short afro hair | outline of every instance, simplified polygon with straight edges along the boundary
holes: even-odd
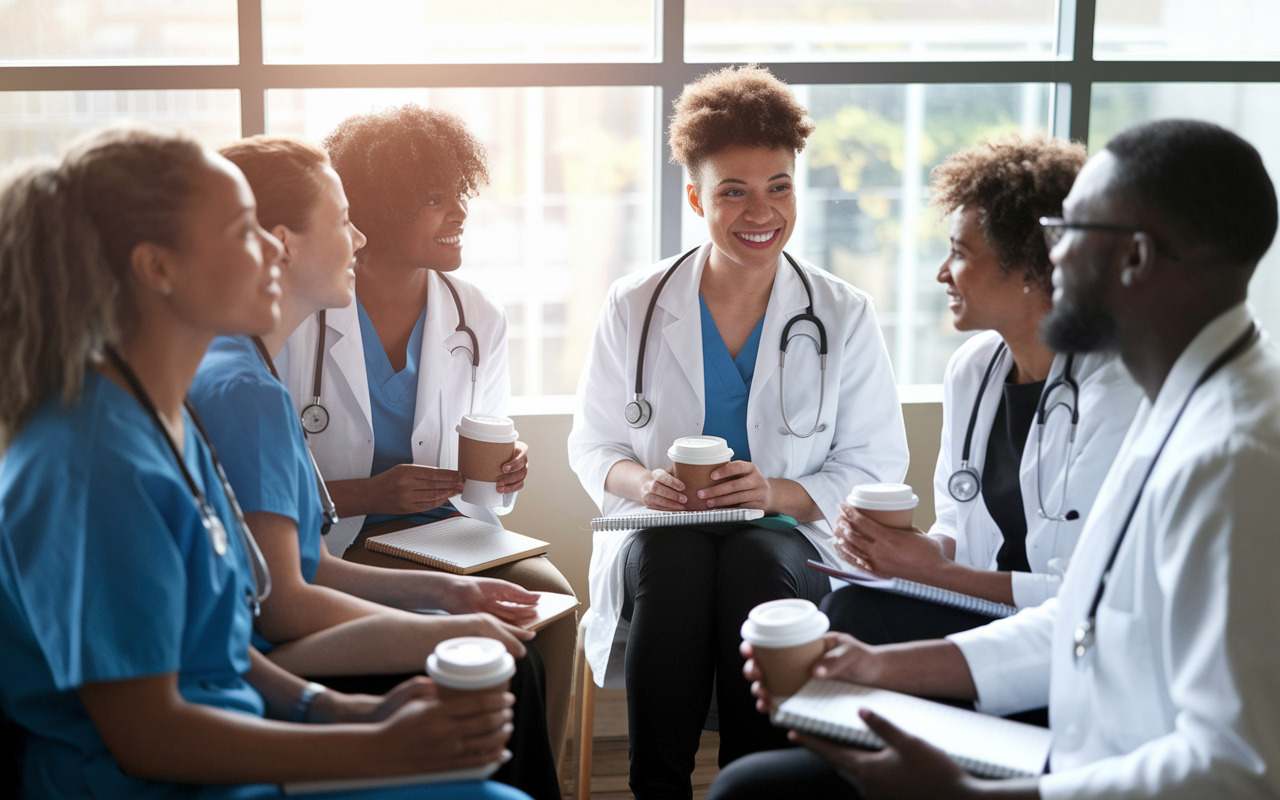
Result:
[[[359,252],[363,255],[378,254],[397,238],[398,230],[433,198],[474,196],[489,179],[485,149],[459,117],[451,113],[410,103],[347,118],[323,140],[335,171],[340,175],[350,206],[351,221],[366,235],[369,244]]]
[[[767,69],[750,64],[738,67],[731,66],[707,74],[685,87],[676,101],[668,132],[673,162],[684,164],[696,184],[700,181],[700,167],[710,155],[730,146],[762,146],[775,149],[786,149],[798,155],[816,126],[788,88]]]
[[[1277,200],[1274,187],[1257,150],[1241,137],[1217,125],[1199,120],[1171,119],[1142,124],[1129,128],[1109,141],[1105,149],[1119,161],[1112,187],[1126,194],[1135,203],[1158,216],[1187,243],[1210,248],[1231,263],[1252,268],[1268,250],[1277,230]]]
[[[932,203],[946,215],[962,207],[976,210],[983,238],[994,251],[1002,269],[1008,274],[1024,268],[1030,281],[1047,294],[1052,294],[1052,268],[1039,219],[1043,216],[1060,216],[1065,199],[1088,156],[1084,145],[1038,134],[1009,133],[984,140],[976,145],[953,153],[931,171]]]

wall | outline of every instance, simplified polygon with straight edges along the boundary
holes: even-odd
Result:
[[[599,512],[569,467],[565,443],[571,428],[572,415],[563,413],[512,414],[522,440],[530,446],[530,474],[514,510],[503,522],[507,528],[551,542],[549,555],[570,582],[581,600],[587,605],[587,579],[591,550],[590,520]],[[904,391],[903,413],[912,457],[907,479],[921,499],[915,519],[917,525],[926,530],[934,518],[932,479],[942,424],[941,405],[932,386],[926,391]]]

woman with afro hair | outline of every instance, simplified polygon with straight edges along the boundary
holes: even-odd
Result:
[[[614,681],[621,666],[626,683],[630,734],[630,787],[637,798],[688,797],[695,753],[714,696],[718,713],[721,766],[754,751],[787,746],[785,733],[756,712],[742,669],[740,630],[751,608],[766,601],[798,597],[818,603],[831,588],[827,577],[805,565],[809,559],[838,564],[832,532],[840,501],[854,484],[901,481],[908,463],[904,427],[893,374],[870,298],[849,284],[783,251],[797,224],[796,160],[814,126],[791,92],[765,69],[751,66],[715,71],[683,89],[670,125],[671,157],[689,169],[688,203],[708,223],[710,242],[614,283],[602,311],[578,390],[578,406],[569,444],[571,466],[605,514],[731,508],[763,509],[771,515],[763,525],[739,524],[595,533],[585,651],[598,680]],[[668,450],[677,438],[704,434],[725,439],[733,460],[710,473],[715,485],[694,493],[672,474]],[[652,415],[633,413],[643,400]]]
[[[443,111],[410,104],[346,118],[324,141],[334,171],[341,179],[349,204],[350,220],[368,239],[354,262],[355,301],[346,307],[318,313],[297,328],[275,360],[299,411],[322,404],[327,426],[314,419],[308,440],[340,518],[324,539],[332,554],[374,566],[416,568],[418,564],[365,550],[364,538],[462,515],[495,525],[511,508],[527,473],[527,446],[519,441],[495,488],[502,500],[496,508],[462,501],[455,428],[464,415],[504,415],[510,392],[507,358],[507,321],[501,304],[468,282],[448,274],[461,267],[468,201],[488,179],[485,150],[459,117]],[[548,730],[555,764],[563,747],[576,638],[576,615],[571,614],[539,631],[536,646],[546,668]],[[476,575],[505,580],[529,590],[574,594],[569,583],[546,557],[533,557],[485,570]],[[366,596],[370,587],[333,587]],[[517,602],[531,603],[537,598],[523,591]],[[471,590],[459,580],[462,595]]]
[[[1037,606],[1055,595],[1091,507],[1137,409],[1141,392],[1114,354],[1056,355],[1040,340],[1041,321],[1053,306],[1052,266],[1040,217],[1061,215],[1062,204],[1087,156],[1083,146],[1037,134],[1006,134],[953,154],[933,171],[934,204],[950,217],[950,250],[936,277],[947,293],[957,330],[983,332],[966,341],[950,360],[944,378],[943,433],[934,479],[936,521],[927,535],[906,535],[884,527],[851,507],[843,506],[836,533],[844,558],[883,577],[898,577],[1021,608]],[[835,591],[824,604],[834,627],[872,645],[939,637],[987,623],[993,617],[854,586]]]

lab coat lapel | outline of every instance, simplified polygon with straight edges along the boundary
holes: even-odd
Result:
[[[367,374],[363,351],[363,345],[356,302],[352,301],[348,306],[338,309],[329,309],[326,313],[327,339],[333,341],[328,350],[338,371],[334,378],[335,382],[344,381],[354,396],[362,412],[370,433],[373,431]]]
[[[420,440],[424,442],[423,448],[430,450],[424,437],[427,429],[434,430],[434,438],[444,438],[441,401],[449,358],[449,346],[448,337],[457,323],[457,315],[449,290],[436,272],[432,271],[428,278],[429,283],[426,314],[420,356],[413,439],[415,447]],[[433,454],[432,459],[439,457],[444,460],[442,456]],[[424,454],[419,454],[417,460],[422,458]]]
[[[776,269],[774,281],[764,319],[748,402],[752,406],[771,379],[778,367],[777,346],[787,322],[796,315],[804,312],[808,305],[808,296],[799,277],[784,257],[780,255]],[[792,329],[792,333],[805,332],[817,337],[817,329],[810,323],[798,323]],[[808,342],[802,339],[797,344]]]
[[[710,251],[709,243],[692,258],[693,263],[684,265],[674,273],[659,296],[658,307],[672,318],[662,328],[663,335],[672,354],[688,381],[696,398],[696,408],[705,408],[705,389],[703,369],[699,290],[701,274]],[[665,380],[666,376],[654,376],[658,380]]]

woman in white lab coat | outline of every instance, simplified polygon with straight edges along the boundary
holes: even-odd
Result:
[[[415,568],[415,563],[367,552],[359,543],[365,536],[462,515],[493,524],[510,509],[527,473],[527,446],[520,441],[497,486],[504,503],[495,509],[462,502],[455,427],[465,414],[504,415],[509,392],[506,316],[500,304],[463,279],[445,276],[460,266],[468,199],[487,179],[484,149],[457,116],[412,104],[349,118],[324,140],[348,196],[351,220],[369,239],[357,256],[354,304],[325,312],[310,319],[297,328],[275,361],[303,418],[310,445],[341,519],[325,537],[330,552],[371,565]],[[546,667],[548,727],[554,755],[558,760],[564,737],[577,624],[573,614],[540,630],[536,643]],[[549,560],[538,556],[477,573],[507,580],[529,589],[574,594],[570,585]]]
[[[653,414],[640,428],[629,423],[645,317],[662,278],[679,259],[670,259],[613,285],[602,311],[578,389],[578,407],[568,445],[571,465],[604,514],[683,509],[690,496],[668,470],[667,450],[676,438],[700,434],[723,435],[735,450],[734,461],[711,475],[724,481],[699,495],[713,508],[740,506],[788,515],[801,522],[798,529],[772,530],[756,527],[660,529],[595,534],[590,576],[592,602],[585,646],[597,680],[616,679],[624,649],[633,791],[638,798],[688,794],[693,759],[715,686],[723,765],[748,752],[787,744],[782,732],[756,713],[741,668],[739,627],[754,604],[788,596],[820,601],[830,588],[826,577],[806,567],[807,558],[837,563],[831,531],[839,502],[853,484],[902,480],[907,464],[905,433],[894,379],[869,296],[811,265],[790,262],[782,251],[796,224],[795,157],[814,126],[786,87],[761,68],[716,72],[685,88],[670,128],[673,155],[690,169],[689,203],[708,223],[712,240],[686,255],[656,297],[644,356],[642,393]],[[823,375],[815,341],[822,338],[812,319],[791,325],[785,368],[778,357],[785,326],[808,309],[823,324],[828,351]]]
[[[949,361],[944,383],[942,440],[934,480],[936,520],[927,537],[890,530],[845,505],[836,529],[842,555],[882,576],[899,577],[1018,607],[1036,606],[1055,594],[1095,498],[1137,408],[1141,392],[1118,360],[1111,354],[1056,355],[1039,340],[1040,322],[1052,305],[1051,268],[1038,217],[1057,214],[1087,154],[1082,146],[1038,135],[1011,134],[956,153],[933,172],[934,204],[951,215],[950,252],[937,277],[946,286],[957,330],[985,330],[965,343]],[[989,621],[990,617],[854,586],[832,593],[825,605],[835,627],[877,644],[940,636]]]

